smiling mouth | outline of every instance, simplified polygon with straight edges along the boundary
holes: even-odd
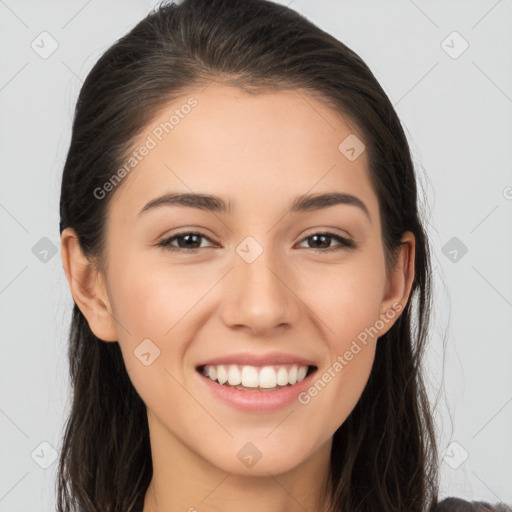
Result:
[[[296,364],[276,365],[257,367],[246,365],[224,364],[226,365],[202,365],[196,368],[201,375],[222,386],[250,392],[259,391],[274,391],[291,387],[301,382],[317,370],[316,365],[304,366]]]

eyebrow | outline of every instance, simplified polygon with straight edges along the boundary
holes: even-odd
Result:
[[[149,210],[163,205],[174,206],[189,207],[211,212],[226,213],[230,213],[234,202],[230,201],[226,203],[221,197],[207,194],[191,193],[168,193],[149,201],[142,209],[139,213],[139,215]],[[371,222],[371,217],[368,209],[363,201],[354,195],[344,193],[334,192],[335,193],[311,194],[297,197],[293,202],[289,210],[291,213],[300,212],[316,211],[340,204],[355,206],[363,211]]]

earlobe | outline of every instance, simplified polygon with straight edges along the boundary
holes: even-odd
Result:
[[[381,316],[392,310],[395,312],[402,312],[408,302],[414,279],[415,265],[415,238],[413,232],[407,231],[401,236],[401,244],[397,249],[396,262],[395,266],[390,273],[387,283],[385,294],[382,301],[381,308]],[[394,318],[392,322],[387,322],[385,327],[380,334],[380,337],[389,330],[399,316],[393,313]]]
[[[114,341],[118,339],[111,307],[103,275],[97,270],[92,262],[82,252],[76,232],[71,228],[65,228],[61,235],[61,256],[63,266],[73,299],[85,317],[93,333],[100,339],[106,341]]]

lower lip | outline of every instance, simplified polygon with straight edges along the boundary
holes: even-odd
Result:
[[[222,385],[217,382],[212,380],[196,370],[196,372],[213,396],[238,409],[244,411],[273,411],[278,410],[294,402],[300,393],[304,392],[310,385],[312,378],[318,369],[315,369],[299,383],[272,391],[243,391],[235,388]]]

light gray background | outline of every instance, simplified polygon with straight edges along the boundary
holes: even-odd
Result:
[[[471,499],[512,502],[512,345],[511,340],[512,314],[512,170],[512,1],[456,1],[298,0],[288,4],[352,48],[365,60],[391,99],[407,132],[424,195],[435,268],[435,314],[427,363],[430,396],[438,401],[436,416],[442,460],[441,496],[453,495]],[[0,399],[0,511],[55,510],[54,480],[57,463],[51,464],[53,448],[58,452],[69,401],[66,345],[72,302],[60,259],[58,221],[60,178],[70,136],[73,109],[81,83],[102,52],[141,19],[156,2],[127,0],[52,1],[0,0],[0,227],[3,241],[0,256]],[[50,50],[53,38],[59,47],[45,59],[39,53]]]

